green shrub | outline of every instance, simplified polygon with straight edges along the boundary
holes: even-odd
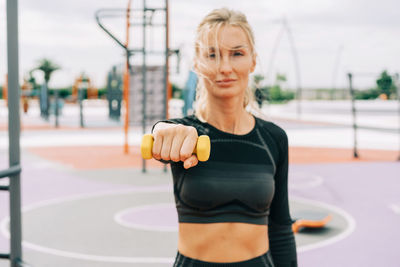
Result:
[[[374,99],[378,98],[381,93],[381,91],[380,90],[376,88],[371,88],[373,89],[363,90],[355,90],[354,95],[355,99],[362,100]]]

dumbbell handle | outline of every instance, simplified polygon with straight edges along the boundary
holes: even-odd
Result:
[[[210,140],[208,136],[206,135],[202,135],[198,137],[198,138],[196,146],[193,152],[195,154],[196,154],[199,161],[207,161],[210,155]],[[145,159],[151,159],[152,157],[152,151],[154,139],[152,135],[151,134],[147,134],[143,136],[141,146],[141,150],[142,158]]]

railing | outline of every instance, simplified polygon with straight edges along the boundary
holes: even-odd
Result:
[[[20,187],[19,182],[21,170],[21,165],[17,164],[5,170],[0,170],[0,179],[6,178],[10,179],[9,185],[0,185],[0,191],[9,191],[10,207],[10,219],[11,253],[0,253],[0,259],[11,260],[11,266],[15,266],[19,267],[26,266],[22,261],[20,256],[21,246],[20,238],[21,236],[20,217],[21,217],[20,194]],[[14,183],[17,182],[17,184]],[[16,224],[13,223],[16,222]]]

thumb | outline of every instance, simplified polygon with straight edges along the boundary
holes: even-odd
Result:
[[[184,161],[184,165],[183,163],[185,169],[188,169],[197,165],[198,164],[198,160],[196,155],[193,155],[191,156]]]

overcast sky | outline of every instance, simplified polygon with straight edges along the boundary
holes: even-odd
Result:
[[[276,0],[270,1],[262,0],[170,0],[170,48],[181,48],[183,56],[181,63],[180,74],[172,74],[172,82],[183,85],[191,68],[194,34],[197,25],[206,14],[214,8],[227,7],[239,10],[246,14],[251,25],[255,31],[257,51],[259,55],[256,73],[268,75],[271,81],[277,72],[286,74],[288,79],[286,87],[295,88],[297,84],[294,60],[287,33],[283,34],[277,50],[275,61],[271,60],[272,51],[282,27],[281,19],[285,17],[291,29],[298,54],[301,86],[306,88],[327,87],[335,86],[342,87],[347,86],[346,73],[350,71],[357,73],[379,73],[385,69],[391,73],[400,72],[400,0]],[[104,86],[107,73],[113,65],[122,63],[124,59],[123,50],[100,29],[94,18],[95,11],[102,8],[126,8],[128,0],[53,0],[19,0],[19,15],[20,65],[21,77],[25,76],[37,63],[39,59],[46,57],[63,67],[53,75],[50,87],[69,86],[81,72],[85,71],[97,86]],[[0,0],[0,81],[2,85],[7,70],[6,53],[6,0]],[[123,18],[103,20],[105,24],[122,39],[125,39],[125,23]],[[375,76],[357,76],[354,82],[356,87],[365,87],[374,86]],[[156,29],[149,33],[150,47],[156,49],[163,33]],[[138,29],[132,29],[132,45],[140,42]],[[147,0],[148,7],[158,6],[164,2],[159,0]],[[143,1],[132,0],[133,8],[141,8]],[[337,75],[335,76],[335,63],[339,59]],[[139,21],[136,14],[134,20]],[[175,60],[171,58],[173,66]]]

